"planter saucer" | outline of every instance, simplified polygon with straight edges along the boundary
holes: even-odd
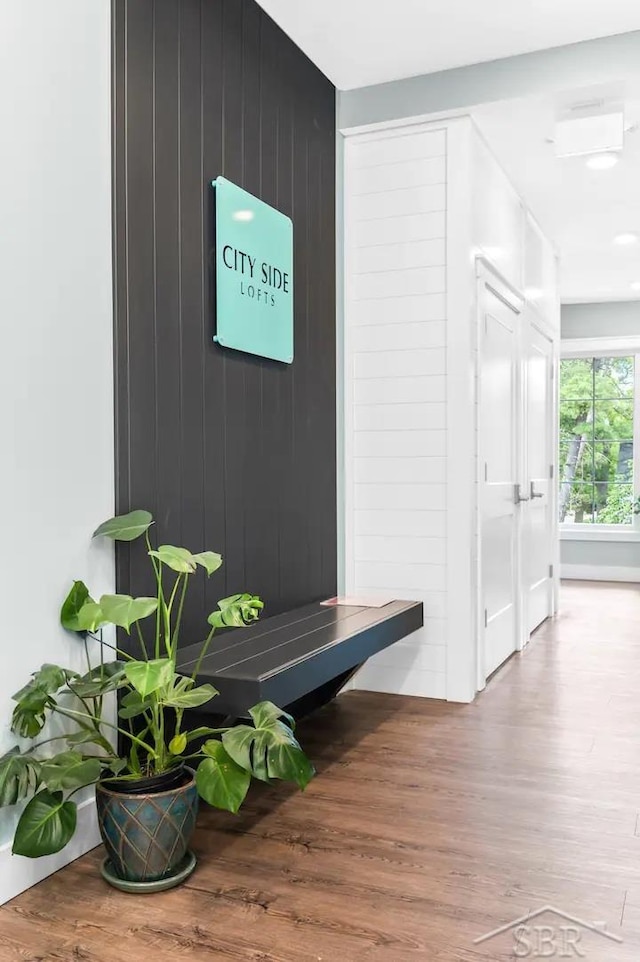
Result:
[[[105,858],[101,865],[101,875],[108,884],[121,891],[134,894],[152,894],[170,889],[184,882],[193,872],[197,863],[197,859],[194,853],[189,850],[171,875],[163,878],[151,881],[134,881],[122,879],[116,875],[109,857]]]

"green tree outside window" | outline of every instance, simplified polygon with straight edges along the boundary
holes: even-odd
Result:
[[[565,359],[561,361],[560,380],[560,470],[559,519],[561,523],[631,524],[633,517],[633,423],[635,360],[633,356]]]

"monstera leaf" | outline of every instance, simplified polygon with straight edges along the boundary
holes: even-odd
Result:
[[[13,696],[13,700],[17,702],[12,717],[11,730],[22,737],[33,738],[43,729],[46,719],[46,710],[56,704],[55,700],[52,696],[68,681],[76,677],[75,673],[52,664],[44,664],[38,671],[34,673],[31,680],[18,692]]]
[[[27,805],[19,820],[14,839],[12,851],[16,854],[31,858],[54,854],[64,848],[75,832],[77,817],[77,808],[73,801],[65,801],[62,791],[54,792],[45,789],[37,794]]]
[[[197,564],[205,568],[209,577],[212,574],[222,566],[223,560],[221,555],[217,553],[209,551],[205,551],[192,555]]]
[[[195,572],[197,566],[197,562],[194,555],[187,549],[170,545],[161,545],[155,550],[151,550],[148,552],[151,557],[156,559],[176,572],[189,574]]]
[[[100,697],[121,687],[126,681],[123,662],[117,660],[97,666],[83,676],[68,681],[69,690],[80,698],[84,699]]]
[[[291,728],[280,719],[284,717],[292,721],[291,717],[270,702],[262,702],[249,711],[255,727],[244,725],[235,726],[222,736],[222,742],[228,754],[239,766],[261,780],[267,782],[273,778],[293,781],[303,790],[314,775],[314,769],[299,745]]]
[[[87,630],[80,625],[78,618],[79,614],[87,602],[92,602],[87,586],[81,581],[74,581],[74,582],[62,606],[60,616],[60,620],[63,627],[68,630],[78,632]]]
[[[247,593],[230,596],[218,602],[218,611],[212,612],[208,617],[208,623],[216,629],[231,627],[242,627],[257,619],[264,605],[260,598]]]
[[[68,679],[75,677],[75,673],[53,664],[44,663],[39,670],[33,673],[30,681],[22,689],[12,696],[13,700],[18,701],[26,695],[36,690],[42,691],[48,694],[54,694],[65,685]]]
[[[87,600],[78,613],[76,621],[81,632],[95,632],[106,623],[106,619],[99,604],[91,598]]]
[[[124,628],[128,633],[132,624],[147,617],[157,609],[158,603],[157,598],[147,597],[133,598],[127,595],[103,595],[98,603],[91,599],[87,600],[78,612],[75,621],[79,625],[79,630],[94,632],[100,627],[106,624],[110,624]]]
[[[40,778],[40,763],[32,755],[22,755],[16,745],[0,759],[0,807],[13,805],[27,797],[35,791],[38,786]]]
[[[84,758],[79,752],[71,751],[66,751],[43,761],[41,769],[41,778],[50,791],[71,790],[94,783],[99,778],[102,768],[100,761],[96,758]]]
[[[111,538],[112,540],[130,542],[144,534],[153,523],[153,516],[146,510],[135,510],[127,514],[110,519],[99,526],[93,533],[92,538],[103,536]]]
[[[168,657],[146,661],[133,661],[126,663],[124,671],[128,680],[143,699],[171,683],[175,672],[173,663]]]
[[[146,711],[153,706],[154,702],[151,698],[143,698],[137,690],[133,689],[126,694],[121,700],[120,707],[118,713],[119,717],[125,719],[130,719],[141,716]]]
[[[251,773],[236,763],[230,756],[221,742],[216,740],[208,740],[203,747],[205,757],[198,767],[196,778],[196,786],[201,797],[209,804],[215,807],[237,813],[246,796],[251,780]]]
[[[157,598],[149,597],[132,598],[130,595],[103,595],[100,599],[99,604],[105,620],[109,623],[124,628],[128,633],[132,624],[147,617],[156,611],[158,604]]]
[[[195,687],[195,680],[185,676],[175,675],[173,687],[162,699],[162,705],[178,709],[187,709],[196,708],[208,702],[219,693],[210,683]]]

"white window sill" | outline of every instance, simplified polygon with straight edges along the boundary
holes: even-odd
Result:
[[[598,527],[599,526],[588,526],[573,525],[569,526],[560,526],[560,540],[593,541],[618,542],[640,542],[640,529],[632,528],[623,529]]]

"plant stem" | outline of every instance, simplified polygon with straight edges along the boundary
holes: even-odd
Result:
[[[98,723],[105,725],[121,734],[144,749],[147,753],[157,757],[155,750],[149,745],[131,733],[101,718]],[[94,723],[98,720],[89,715],[69,709],[57,706],[54,710],[74,720],[81,718],[88,718]],[[88,730],[95,730],[95,726],[84,725],[78,721],[79,726]]]
[[[136,627],[144,660],[148,660],[148,656],[141,629],[139,622],[136,622]]]
[[[195,682],[203,660],[206,655],[216,629],[213,626],[203,645],[200,654],[191,677]]]
[[[87,665],[87,671],[90,675],[92,668],[88,648],[87,639],[86,634],[83,639],[84,648],[86,661]]]
[[[122,656],[124,659],[133,661],[137,660],[133,656],[123,650],[104,641],[98,636],[90,632],[86,633],[92,638],[100,643],[100,645],[108,648],[114,651],[118,654]]]
[[[171,657],[175,659],[180,626],[182,618],[183,611],[188,584],[189,574],[185,572],[181,596],[176,619],[174,625],[174,629],[171,641]]]
[[[160,643],[161,627],[162,609],[166,607],[162,587],[162,561],[157,561],[150,553],[149,556],[152,563],[156,579],[157,589],[158,605],[156,611],[156,625],[154,651],[154,656],[156,659],[160,657]],[[148,531],[145,531],[145,537],[148,553],[153,550],[149,537]]]

